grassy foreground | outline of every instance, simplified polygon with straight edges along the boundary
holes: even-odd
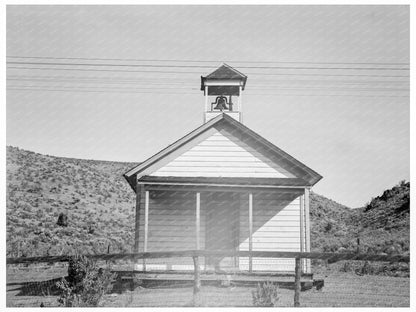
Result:
[[[327,271],[315,276],[317,278],[324,278],[325,286],[321,291],[311,290],[301,293],[300,301],[302,307],[410,307],[410,279],[405,277],[398,277],[367,275],[361,276],[351,273]],[[57,305],[57,294],[45,287],[33,285],[34,282],[50,281],[66,275],[66,267],[52,267],[46,270],[37,270],[30,268],[19,268],[7,267],[7,307],[39,307],[42,302],[45,307]],[[192,286],[171,288],[148,288],[136,287],[134,291],[125,290],[120,293],[107,294],[101,305],[111,307],[179,307],[192,305]],[[255,287],[224,287],[202,286],[200,295],[199,306],[234,307],[252,306],[251,292]],[[293,307],[293,290],[285,289],[280,289],[279,305],[285,307]]]

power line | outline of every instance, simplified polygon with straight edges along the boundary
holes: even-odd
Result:
[[[320,62],[298,61],[253,61],[233,60],[235,61],[227,60],[220,61],[216,60],[208,60],[170,59],[145,59],[123,58],[99,58],[77,57],[64,57],[42,56],[7,56],[7,58],[24,59],[42,59],[65,60],[82,60],[113,61],[125,61],[148,62],[173,62],[196,63],[219,63],[223,62],[238,63],[246,63],[253,64],[257,63],[270,64],[331,64],[338,65],[342,64],[351,65],[355,64],[358,65],[410,65],[410,63],[400,62]]]
[[[106,93],[147,93],[163,95],[168,94],[194,95],[197,93],[173,92],[156,93],[152,91],[148,92],[144,91],[128,91],[106,90],[78,90],[76,89],[72,90],[66,89],[68,90],[56,89],[43,89],[17,88],[13,86],[6,88],[9,90],[32,91],[48,91],[67,92],[71,92]],[[363,97],[368,98],[366,97],[373,98],[406,98],[410,97],[406,95],[405,96],[395,95],[361,95],[349,94],[345,95],[327,94],[289,94],[267,93],[262,93],[258,94],[254,93],[249,93],[249,95],[274,96],[299,96],[322,97]]]
[[[195,87],[195,83],[191,85],[191,82],[162,82],[142,81],[133,81],[123,80],[119,81],[113,80],[88,79],[50,79],[52,78],[43,79],[27,78],[29,79],[21,78],[7,78],[6,81],[29,81],[38,82],[36,81],[43,82],[58,82],[81,83],[87,83],[118,84],[144,84],[149,85],[147,84],[154,85],[176,85],[178,86],[188,84],[192,87]]]
[[[70,92],[77,92],[98,93],[145,93],[162,95],[166,94],[171,95],[169,94],[190,95],[196,95],[196,93],[187,92],[159,92],[155,93],[154,91],[130,91],[106,90],[86,90],[72,89],[74,90],[68,89],[55,89],[25,88],[19,88],[21,87],[16,88],[13,86],[9,87],[6,88],[9,90],[32,91],[49,91]]]
[[[304,89],[313,90],[341,91],[343,92],[348,91],[380,91],[384,92],[395,91],[409,91],[409,89],[381,88],[363,88],[359,89],[355,88],[340,88],[306,87],[275,87],[271,88],[251,88],[251,90],[306,90]],[[180,88],[176,86],[172,88],[167,86],[161,87],[154,87],[140,86],[136,88],[128,87],[116,86],[111,88],[115,90],[117,89],[126,90],[149,90],[147,89],[160,90],[172,89],[183,90],[199,90],[199,88],[188,87],[184,87]],[[101,89],[105,87],[97,86],[53,86],[31,85],[21,85],[19,86],[11,86],[14,87],[24,87],[33,88],[37,87],[42,88],[42,87],[53,88],[76,89]],[[107,87],[104,88],[108,89]]]
[[[330,90],[351,91],[349,90],[358,91],[411,91],[408,89],[386,88],[343,88],[345,87],[340,88],[336,88],[330,87],[331,88],[325,87],[291,87],[293,88],[281,87],[277,86],[273,88],[250,88],[250,90],[278,90],[282,89],[283,90],[301,90],[305,89],[312,90],[325,90],[332,91]]]
[[[263,93],[259,94],[251,93],[248,95],[265,96],[294,96],[294,97],[298,96],[319,97],[353,97],[374,98],[397,98],[395,97],[402,98],[407,98],[410,96],[406,95],[357,95],[351,94],[345,95],[325,94],[278,94],[274,93],[268,94]]]
[[[275,86],[268,88],[263,87],[254,87],[249,90],[311,90],[344,91],[363,91],[367,92],[376,91],[386,92],[393,91],[409,91],[409,89],[397,88],[362,88],[328,87],[312,87],[308,86],[290,87]],[[158,89],[162,90],[167,89],[181,89],[194,90],[198,90],[200,89],[190,86],[173,86],[161,84],[153,84],[156,85],[163,85],[163,87],[147,87],[147,83],[145,86],[136,85],[137,88],[117,86],[116,88],[121,89],[130,89],[134,90],[147,89]],[[93,88],[102,88],[104,87],[86,86],[53,86],[32,85],[28,86],[21,86],[24,87],[49,87],[72,88],[78,88],[82,89]]]
[[[189,87],[177,87],[179,86],[171,87],[166,87],[168,86],[162,87],[151,87],[141,86],[138,88],[127,87],[117,86],[118,87],[112,89],[128,89],[132,90],[149,89],[159,90],[170,89],[175,89],[194,90],[199,90],[199,88]],[[97,89],[104,88],[104,87],[84,86],[44,86],[31,85],[27,86],[17,86],[20,87],[30,87],[28,88],[37,87],[47,87],[49,88],[54,87],[65,88],[71,89],[69,88],[89,89]]]
[[[175,65],[141,64],[124,64],[84,63],[77,63],[39,62],[25,62],[14,61],[10,62],[6,62],[7,64],[20,65],[43,65],[50,66],[48,65],[57,66],[81,66],[104,67],[133,67],[156,68],[217,68],[216,66],[194,65]],[[311,67],[269,66],[239,66],[239,68],[252,69],[268,69],[266,70],[275,69],[304,70],[381,70],[385,71],[390,70],[396,70],[400,71],[405,70],[409,70],[409,68],[400,68],[378,67]]]
[[[76,71],[86,71],[107,72],[117,72],[144,73],[159,73],[180,74],[193,74],[197,75],[201,73],[199,72],[194,72],[196,71],[191,72],[187,71],[161,71],[151,70],[153,71],[145,70],[129,70],[101,69],[93,69],[61,68],[53,68],[25,67],[6,67],[9,69],[25,69],[46,70],[55,70]]]
[[[189,82],[154,82],[154,80],[137,80],[111,80],[89,79],[60,79],[58,78],[54,79],[48,78],[44,79],[40,78],[7,78],[6,81],[21,81],[44,82],[52,82],[75,83],[84,83],[107,84],[129,84],[138,85],[142,84],[149,85],[158,85],[175,86],[188,85],[191,87],[195,87],[195,83]],[[332,81],[308,81],[304,83],[300,80],[292,80],[290,81],[276,81],[274,82],[270,81],[263,83],[250,84],[250,88],[263,87],[271,86],[272,87],[278,87],[282,84],[289,84],[294,85],[298,84],[309,85],[318,85],[324,83],[326,84],[323,86],[331,86],[331,84],[339,85],[352,86],[360,86],[368,84],[376,83],[375,86],[386,83],[391,84],[396,84],[398,83],[403,84],[404,82],[385,81],[385,82],[372,81],[354,82]]]
[[[137,77],[133,79],[127,79],[119,77],[109,76],[62,76],[36,75],[8,75],[7,80],[20,80],[18,79],[27,80],[43,80],[47,81],[52,80],[59,80],[59,79],[71,81],[76,80],[93,80],[106,81],[129,82],[151,82],[153,81],[160,82],[162,78],[157,79],[157,78],[150,79],[146,77],[143,78]],[[321,82],[328,83],[362,84],[373,83],[377,84],[388,83],[404,83],[408,84],[410,82],[407,80],[339,80],[328,80],[320,79],[322,80],[298,79],[289,80],[265,80],[261,83],[250,83],[250,86],[255,85],[263,85],[269,83],[274,83],[281,82],[286,83],[290,82],[311,83]],[[194,82],[200,79],[192,79],[184,80],[183,79],[179,80],[171,81],[167,82],[163,82],[163,84],[167,83],[171,84],[190,83],[196,83]]]
[[[7,69],[13,69],[36,70],[41,70],[64,71],[97,72],[112,72],[135,73],[146,73],[150,74],[154,73],[183,74],[190,74],[199,75],[201,72],[177,71],[159,71],[151,70],[153,71],[145,70],[131,70],[99,69],[94,69],[60,68],[56,68],[22,67],[18,67],[8,66]],[[312,74],[304,73],[300,74],[286,73],[266,73],[248,72],[247,75],[272,76],[312,76],[335,77],[371,77],[394,78],[409,78],[409,75],[387,75],[355,74]]]

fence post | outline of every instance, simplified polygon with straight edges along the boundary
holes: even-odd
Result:
[[[193,299],[194,305],[196,305],[198,301],[199,294],[201,285],[200,276],[199,257],[197,256],[193,256],[194,268],[194,282],[193,295]]]
[[[107,254],[110,254],[110,244],[109,242],[107,250]],[[107,266],[109,262],[109,261],[107,259],[105,262]]]
[[[295,284],[294,286],[295,290],[294,301],[294,305],[295,307],[299,307],[300,305],[300,301],[301,281],[301,258],[297,257],[295,260]]]

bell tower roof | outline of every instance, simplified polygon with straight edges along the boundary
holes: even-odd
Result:
[[[228,65],[224,63],[224,64],[211,73],[206,76],[201,76],[201,92],[205,87],[205,83],[210,80],[213,81],[217,80],[236,81],[240,81],[242,88],[243,91],[248,77],[237,70]]]

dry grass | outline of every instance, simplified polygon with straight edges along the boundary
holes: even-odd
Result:
[[[302,292],[300,298],[301,306],[308,307],[409,307],[410,301],[410,279],[402,277],[374,276],[360,276],[350,273],[327,272],[327,276],[323,275],[315,278],[325,278],[325,286],[321,291],[311,290]],[[147,288],[138,287],[133,291],[129,290],[119,293],[108,294],[101,305],[112,307],[179,307],[192,305],[192,286],[185,287]],[[19,269],[15,270],[8,266],[7,275],[7,306],[22,307],[39,307],[42,301],[45,306],[57,306],[57,296],[46,291],[38,291],[36,295],[29,291],[24,292],[24,283],[48,280],[66,275],[66,268],[53,268],[40,271]],[[202,286],[198,306],[237,307],[252,306],[252,298],[251,293],[256,287],[226,287]],[[279,306],[289,307],[293,306],[293,290],[285,289],[279,289],[280,297]],[[37,285],[29,284],[31,288],[35,289]]]

